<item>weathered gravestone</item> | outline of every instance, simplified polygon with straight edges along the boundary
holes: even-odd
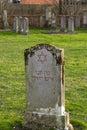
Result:
[[[71,16],[69,16],[68,21],[68,31],[71,33],[75,32],[74,31],[74,18]]]
[[[9,27],[7,16],[7,10],[3,10],[3,27],[4,29],[8,29]]]
[[[13,31],[18,32],[18,17],[14,17],[13,24]]]
[[[45,26],[50,27],[51,26],[52,20],[52,14],[51,7],[47,7],[46,10],[46,23],[47,25]]]
[[[65,32],[66,28],[66,17],[65,16],[61,16],[60,19],[60,32]]]
[[[87,11],[83,13],[83,27],[86,28],[87,28]]]
[[[40,27],[43,28],[45,24],[45,20],[44,16],[40,16]]]
[[[29,23],[28,18],[24,17],[26,18],[23,18],[23,34],[26,35],[29,33]]]
[[[20,16],[18,19],[18,31],[19,33],[23,33],[23,18]]]
[[[55,48],[55,47],[48,44],[40,44],[35,46],[30,48],[31,49],[26,49],[24,54],[25,56],[25,60],[26,80],[26,100],[27,100],[24,123],[23,126],[24,126],[24,130],[52,130],[73,130],[73,129],[69,122],[69,117],[68,113],[65,112],[65,105],[64,78],[64,51],[63,49]]]
[[[75,26],[76,28],[80,28],[80,16],[76,16],[75,19]]]
[[[53,29],[56,29],[56,14],[54,13],[52,13],[52,25],[51,25]]]

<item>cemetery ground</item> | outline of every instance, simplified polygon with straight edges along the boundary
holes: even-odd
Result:
[[[76,30],[76,33],[72,34],[56,34],[51,35],[47,34],[43,34],[42,31],[46,31],[47,30],[34,29],[30,29],[30,35],[26,36],[19,34],[14,33],[16,32],[0,32],[0,130],[12,130],[14,126],[17,123],[21,128],[21,124],[23,120],[23,116],[26,105],[25,94],[25,78],[24,57],[24,50],[39,43],[48,43],[60,48],[64,48],[65,54],[64,52],[65,58],[65,99],[66,111],[70,113],[70,116],[71,122],[75,128],[75,130],[87,130],[87,30]]]

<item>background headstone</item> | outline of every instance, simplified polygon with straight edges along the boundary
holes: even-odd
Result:
[[[13,31],[18,32],[18,17],[14,17],[13,24]]]
[[[84,12],[83,15],[83,27],[86,28],[87,28],[87,12]]]
[[[60,19],[60,32],[65,32],[66,28],[66,17],[65,16],[61,16]]]
[[[40,16],[40,27],[43,28],[45,24],[45,20],[44,16]]]
[[[26,130],[32,129],[33,130],[48,130],[52,129],[57,130],[68,130],[68,129],[69,121],[69,117],[67,113],[65,113],[65,101],[64,82],[64,53],[63,49],[60,49],[55,47],[48,44],[40,44],[25,50],[25,61],[26,81],[26,102],[27,100],[24,123],[23,125]],[[74,129],[69,129],[69,130],[73,130]]]
[[[9,27],[8,21],[7,18],[7,10],[3,10],[3,27],[4,29],[8,29]]]
[[[50,27],[52,22],[52,16],[51,7],[47,7],[46,10],[46,23],[48,27]]]
[[[80,16],[76,16],[75,19],[75,26],[76,28],[80,28]]]
[[[29,33],[29,22],[28,18],[24,17],[26,18],[23,18],[23,34],[26,35]]]
[[[56,17],[55,13],[52,13],[52,23],[51,27],[54,29],[56,29]]]
[[[74,32],[74,18],[71,16],[69,16],[68,21],[68,30],[70,33]]]
[[[18,19],[18,29],[19,33],[23,33],[23,18],[20,16]]]

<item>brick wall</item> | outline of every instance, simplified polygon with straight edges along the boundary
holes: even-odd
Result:
[[[0,19],[0,28],[2,29],[3,28],[3,24],[1,18]]]
[[[0,28],[4,27],[3,26],[2,19],[1,11],[0,13]]]
[[[8,13],[8,21],[11,28],[13,25],[13,20],[15,16],[19,16],[28,17],[29,19],[29,23],[31,27],[40,27],[40,17],[43,16],[43,18],[45,22],[45,14],[46,10],[46,8],[49,6],[51,6],[53,12],[54,10],[54,9],[53,5],[34,5],[20,4],[7,4],[6,7],[5,7]],[[57,24],[59,27],[60,23],[60,17],[57,13]],[[2,23],[1,14],[0,15],[0,29],[2,27]],[[87,8],[87,6],[84,7]],[[46,23],[44,22],[44,24]]]
[[[8,16],[8,21],[10,26],[12,26],[13,20],[13,19],[15,16],[19,16],[28,17],[29,19],[29,25],[32,27],[40,27],[40,16],[43,16],[45,20],[45,12],[47,5],[33,5],[19,4],[8,4],[7,8]]]

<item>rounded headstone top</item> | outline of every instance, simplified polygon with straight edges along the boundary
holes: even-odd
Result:
[[[45,49],[51,53],[56,60],[56,64],[62,64],[64,61],[64,49],[58,48],[52,45],[44,43],[40,44],[38,44],[30,48],[24,50],[26,51],[24,51],[25,61],[26,61],[28,57],[28,54],[31,58],[35,53],[37,51],[43,49]],[[62,57],[61,55],[62,53]]]

